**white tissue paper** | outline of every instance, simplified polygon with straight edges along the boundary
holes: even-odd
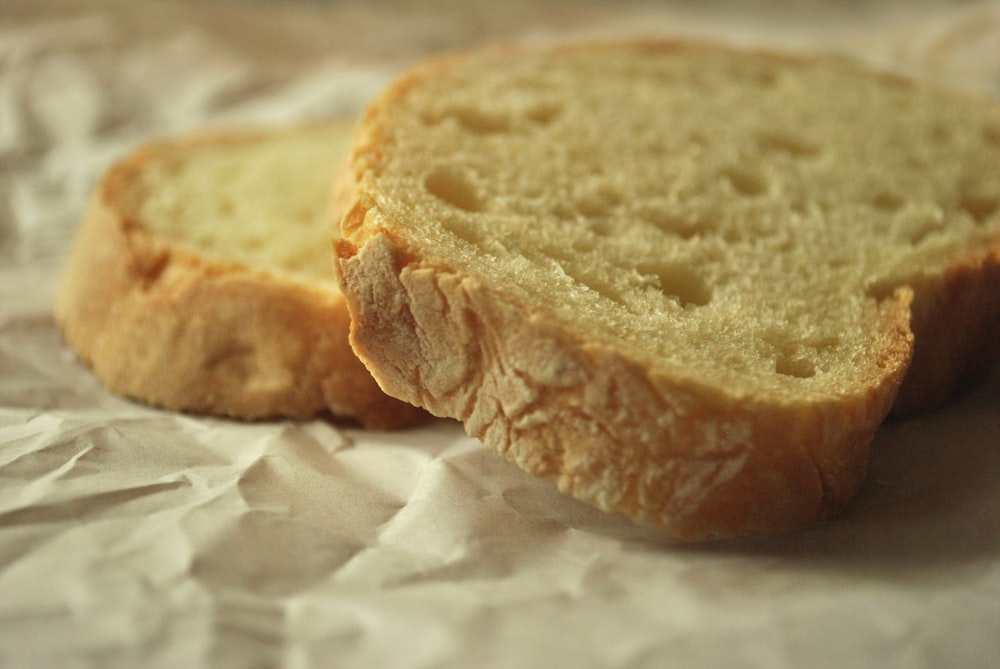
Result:
[[[7,0],[0,8],[0,667],[778,667],[996,667],[1000,652],[1000,378],[988,382],[937,413],[886,425],[877,435],[869,484],[843,517],[819,527],[786,535],[680,547],[661,534],[577,503],[490,453],[449,420],[398,433],[373,433],[321,420],[244,423],[158,411],[111,396],[64,346],[50,316],[53,290],[89,193],[110,161],[147,140],[207,126],[285,124],[357,112],[404,66],[426,54],[498,40],[538,43],[582,37],[698,34],[733,40],[838,51],[996,96],[1000,91],[1000,9],[996,3],[871,3],[851,12],[836,3],[710,3],[711,13],[690,3],[291,3],[45,2]]]

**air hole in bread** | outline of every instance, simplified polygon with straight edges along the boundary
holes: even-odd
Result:
[[[871,204],[877,209],[890,212],[899,210],[902,206],[904,202],[903,198],[896,194],[890,191],[879,191],[872,199]]]
[[[493,110],[472,106],[454,106],[438,112],[423,114],[423,121],[429,125],[435,125],[447,119],[451,119],[468,132],[478,135],[486,135],[511,132],[527,123],[544,126],[554,122],[560,115],[562,108],[558,103],[539,102],[529,107],[511,110]]]
[[[922,243],[932,234],[940,230],[940,226],[928,220],[924,225],[915,227],[910,230],[908,236],[910,244],[914,246],[920,245]]]
[[[754,71],[753,76],[761,87],[771,87],[777,84],[779,79],[777,72],[767,69],[762,69]]]
[[[919,153],[909,153],[903,159],[906,166],[915,170],[924,171],[931,169],[933,161],[927,156]]]
[[[761,175],[750,170],[746,169],[733,167],[722,171],[722,177],[731,184],[735,191],[745,196],[752,197],[758,196],[764,193],[767,189],[768,185],[766,179]]]
[[[808,359],[800,356],[785,354],[778,354],[775,359],[775,372],[781,375],[804,379],[814,377],[816,370],[814,363]]]
[[[636,268],[641,275],[652,278],[652,282],[664,295],[677,301],[682,306],[704,306],[712,300],[712,289],[704,279],[688,266],[675,263],[643,263]]]
[[[934,123],[930,130],[931,137],[936,141],[946,142],[950,141],[955,129],[953,125],[945,122]]]
[[[612,221],[606,218],[600,219],[590,219],[588,222],[588,228],[593,235],[598,238],[605,238],[614,236],[616,233],[616,228],[613,224]]]
[[[985,125],[982,132],[984,140],[988,143],[995,145],[1000,146],[1000,125]]]
[[[664,233],[684,239],[692,239],[712,231],[715,227],[712,222],[706,219],[685,217],[662,207],[651,206],[640,209],[639,216],[646,221]]]
[[[545,204],[536,200],[543,200],[548,193],[546,185],[541,180],[536,180],[521,184],[519,192],[520,196],[531,202],[524,208],[524,213],[536,212],[539,205]]]
[[[943,209],[936,205],[912,203],[892,219],[886,219],[882,228],[888,233],[915,246],[922,243],[933,234],[941,232],[946,224],[946,215]]]
[[[976,223],[981,223],[993,216],[1000,207],[1000,195],[985,194],[973,191],[966,191],[961,194],[960,201],[960,207],[973,218]]]
[[[593,252],[598,246],[598,241],[592,237],[581,237],[574,240],[570,245],[570,247],[574,254],[581,254]]]
[[[526,117],[531,121],[540,125],[547,125],[553,122],[560,115],[562,108],[560,105],[553,103],[551,104],[539,104],[527,110]]]
[[[756,141],[764,151],[784,153],[797,158],[806,158],[818,155],[820,151],[820,146],[799,137],[795,137],[786,133],[766,131],[757,132]]]
[[[609,187],[601,187],[593,191],[580,195],[576,201],[576,208],[578,213],[587,218],[598,218],[608,216],[621,202],[621,195]]]
[[[487,134],[507,132],[511,127],[511,119],[506,113],[498,112],[491,112],[483,109],[471,107],[454,108],[448,114],[467,130],[476,134]]]
[[[463,172],[452,168],[440,167],[431,172],[426,178],[424,184],[427,192],[449,205],[458,209],[473,213],[483,211],[484,207],[484,202],[477,189],[468,176]]]
[[[549,205],[549,213],[556,219],[564,221],[576,221],[579,213],[574,203],[570,201],[570,196],[555,198]]]
[[[610,212],[614,205],[598,197],[588,196],[578,200],[576,204],[576,209],[579,214],[588,218],[596,218],[605,216]]]

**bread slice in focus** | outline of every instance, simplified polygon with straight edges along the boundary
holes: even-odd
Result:
[[[327,411],[376,427],[400,427],[425,413],[383,394],[351,351],[347,339],[349,316],[330,264],[329,193],[334,175],[347,154],[353,123],[335,122],[320,125],[253,131],[223,131],[167,140],[145,146],[111,167],[98,186],[68,258],[56,297],[55,316],[66,340],[111,391],[166,409],[251,419],[282,417],[307,418]]]
[[[665,527],[683,540],[796,528],[832,516],[856,495],[865,478],[870,440],[889,409],[918,410],[943,400],[995,345],[1000,306],[1000,111],[995,103],[925,86],[827,57],[790,57],[696,43],[574,45],[541,51],[496,49],[443,58],[413,68],[373,104],[363,119],[349,166],[356,190],[337,244],[337,271],[352,312],[352,344],[387,392],[465,424],[468,431],[531,473],[553,480],[563,491],[602,508]]]

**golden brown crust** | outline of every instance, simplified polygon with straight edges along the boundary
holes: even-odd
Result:
[[[400,427],[426,418],[425,412],[385,395],[353,354],[347,340],[349,318],[344,301],[334,283],[314,283],[205,257],[145,230],[126,204],[137,173],[161,151],[175,151],[191,143],[232,141],[235,136],[225,133],[149,146],[113,167],[95,192],[68,259],[56,295],[55,316],[67,342],[111,391],[165,409],[249,419],[282,417],[307,418],[327,411],[340,418],[355,418],[367,426],[382,429]]]
[[[738,405],[721,393],[681,380],[665,378],[611,350],[534,315],[472,278],[409,259],[385,234],[369,237],[359,249],[347,240],[337,243],[338,271],[352,314],[352,344],[388,392],[440,415],[459,418],[470,433],[529,472],[554,481],[561,490],[598,507],[667,528],[678,539],[688,541],[800,527],[835,514],[851,500],[865,479],[870,439],[890,408],[910,354],[907,290],[881,304],[882,375],[861,395],[819,402],[785,403],[747,397]]]

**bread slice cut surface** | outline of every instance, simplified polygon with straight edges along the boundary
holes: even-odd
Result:
[[[870,439],[896,401],[918,409],[940,400],[994,338],[1000,307],[1000,112],[996,104],[825,57],[776,55],[697,43],[584,45],[533,51],[497,49],[442,58],[413,68],[370,107],[362,123],[349,166],[355,197],[343,220],[336,267],[354,318],[351,343],[385,389],[398,397],[463,421],[469,431],[526,469],[556,482],[564,491],[606,509],[666,527],[683,540],[801,527],[840,511],[863,484]],[[952,329],[934,326],[946,312]]]

